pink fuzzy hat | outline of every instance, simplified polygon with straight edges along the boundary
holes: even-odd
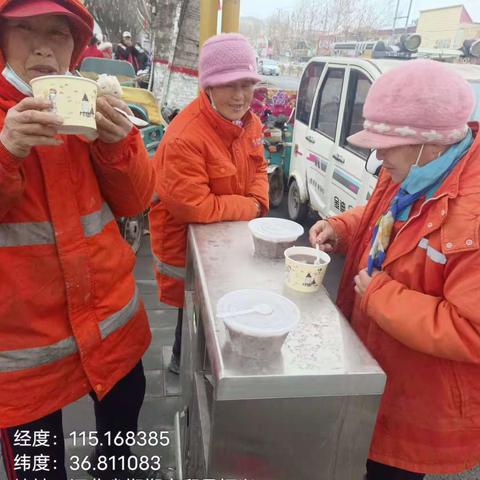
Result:
[[[201,89],[227,84],[239,80],[251,80],[256,82],[260,81],[256,66],[256,55],[254,50],[243,35],[235,33],[228,33],[214,36],[207,40],[203,46],[200,54],[199,65],[199,76]]]
[[[409,60],[399,67],[389,71],[376,80],[370,89],[363,108],[363,115],[365,119],[363,130],[347,138],[351,144],[364,148],[381,149],[404,145],[429,144],[450,145],[458,142],[464,138],[467,132],[467,123],[471,116],[475,103],[475,95],[470,85],[448,65],[432,60]]]

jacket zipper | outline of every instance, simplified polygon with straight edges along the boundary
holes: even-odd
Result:
[[[397,233],[394,238],[395,241],[401,232],[408,226],[410,222],[419,217],[422,213],[425,206],[428,202],[435,201],[449,194],[447,193],[443,193],[443,194],[437,197],[433,197],[424,202],[421,207],[419,212],[413,217],[408,220],[401,228]]]

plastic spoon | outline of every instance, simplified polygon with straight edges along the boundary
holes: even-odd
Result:
[[[320,252],[319,246],[317,242],[315,246],[316,246],[317,254],[316,258],[314,262],[314,265],[317,266],[321,264],[321,260],[319,252]]]
[[[144,127],[148,125],[150,124],[146,121],[134,116],[135,115],[130,115],[126,112],[118,107],[112,107],[118,112],[124,116],[134,125],[138,127]],[[88,78],[81,74],[81,72],[77,70],[75,70],[75,75],[84,78]]]
[[[118,107],[113,107],[116,111],[120,113],[128,119],[134,125],[138,127],[144,127],[148,125],[148,122],[145,121],[132,115],[130,115]]]
[[[240,310],[233,312],[225,312],[217,313],[217,318],[227,318],[242,315],[253,313],[259,313],[263,315],[270,315],[273,311],[272,307],[267,304],[259,304],[249,309]]]

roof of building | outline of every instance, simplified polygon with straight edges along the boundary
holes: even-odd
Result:
[[[440,10],[457,8],[462,7],[460,8],[465,8],[463,4],[457,4],[453,5],[441,7],[439,7],[424,9],[418,11],[422,12],[431,11]]]
[[[380,34],[391,34],[392,32],[392,28],[381,28],[383,29],[379,29],[375,30],[375,33]],[[415,33],[417,29],[417,25],[411,25],[407,27],[406,33]],[[396,27],[394,33],[395,35],[405,33],[405,27]]]
[[[420,10],[419,13],[427,12],[443,10],[459,8],[462,8],[461,23],[475,23],[472,18],[463,4],[457,4],[453,5],[447,6]]]

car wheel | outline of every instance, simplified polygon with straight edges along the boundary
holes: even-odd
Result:
[[[270,206],[273,208],[277,208],[282,202],[284,194],[284,176],[282,168],[278,168],[269,175],[269,196]]]
[[[143,214],[132,217],[121,217],[118,221],[121,234],[124,239],[128,242],[135,254],[137,253],[141,246],[144,228],[144,224],[145,220]]]
[[[297,222],[302,222],[306,217],[308,210],[308,206],[305,202],[301,202],[300,191],[296,180],[292,180],[292,181],[289,187],[288,196],[288,203],[287,201],[288,212],[290,219]]]

